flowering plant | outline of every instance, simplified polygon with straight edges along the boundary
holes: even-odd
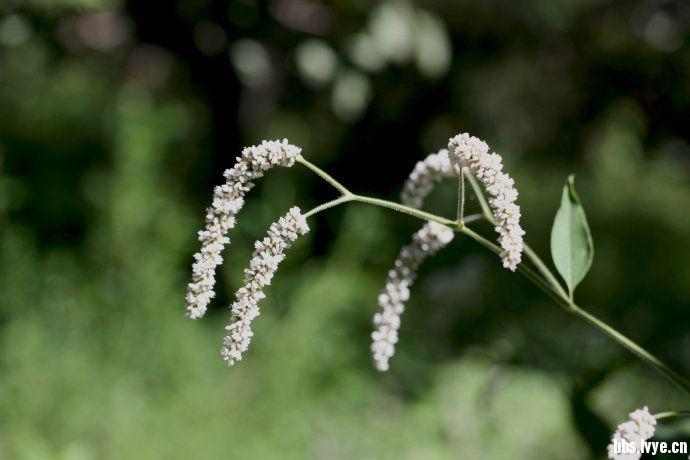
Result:
[[[576,287],[584,279],[593,261],[594,245],[584,209],[575,189],[573,176],[569,177],[563,189],[560,207],[555,217],[551,235],[551,251],[554,264],[564,282],[564,286],[538,255],[523,240],[525,233],[520,224],[521,210],[517,202],[519,194],[512,177],[503,171],[502,157],[490,149],[484,141],[464,133],[451,138],[446,148],[430,155],[418,163],[403,186],[401,203],[355,194],[330,175],[304,158],[300,149],[286,141],[264,141],[259,145],[245,148],[233,167],[225,172],[226,184],[215,187],[212,204],[207,210],[205,228],[199,232],[201,250],[196,254],[186,298],[188,316],[193,319],[203,317],[214,294],[215,270],[222,262],[222,250],[230,241],[226,233],[235,226],[236,218],[244,203],[244,196],[253,188],[253,182],[275,166],[291,167],[296,163],[302,164],[337,189],[341,195],[304,213],[297,206],[271,225],[264,239],[256,242],[250,265],[245,271],[245,285],[236,292],[221,352],[223,358],[230,366],[240,361],[253,335],[251,323],[260,313],[258,303],[265,295],[263,290],[270,283],[287,250],[298,237],[309,232],[308,217],[347,202],[358,202],[383,207],[421,219],[425,223],[412,237],[412,241],[402,248],[389,273],[384,288],[378,298],[379,310],[374,316],[371,351],[376,370],[386,371],[394,354],[403,311],[418,268],[426,259],[449,244],[457,233],[467,236],[499,256],[504,268],[523,274],[567,312],[582,318],[644,361],[690,396],[690,383],[657,358],[634,342],[578,305],[574,297]],[[688,414],[682,411],[666,412],[653,415],[645,407],[630,413],[631,420],[618,426],[608,450],[609,458],[640,458],[641,452],[623,455],[614,450],[614,442],[621,441],[640,443],[652,437],[658,420]],[[457,213],[454,220],[420,210],[426,198],[440,180],[456,176],[458,183]],[[470,223],[483,219],[492,224],[498,236],[498,245],[470,228]],[[465,215],[466,183],[476,196],[482,208],[481,214]]]

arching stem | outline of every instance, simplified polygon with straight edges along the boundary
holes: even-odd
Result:
[[[580,307],[571,300],[553,274],[546,265],[531,248],[525,244],[525,254],[537,269],[538,273],[523,262],[518,267],[518,271],[531,281],[568,312],[572,313],[588,322],[592,325],[627,349],[683,390],[686,395],[690,397],[690,384],[660,360],[615,329]],[[360,202],[382,207],[413,216],[420,219],[434,221],[452,228],[457,232],[464,234],[496,254],[501,254],[501,248],[464,225],[470,221],[470,215],[462,222],[458,222],[394,202],[382,199],[358,195],[351,192],[339,182],[323,170],[299,156],[297,160],[333,186],[342,193],[341,197],[318,206],[307,212],[304,217],[309,217],[319,212],[350,201]],[[465,178],[469,181],[479,201],[483,211],[483,215],[489,222],[494,223],[493,215],[479,185],[473,175],[463,170]],[[670,413],[661,413],[662,417],[671,417]]]

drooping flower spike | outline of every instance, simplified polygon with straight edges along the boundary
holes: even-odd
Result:
[[[389,359],[395,354],[395,345],[398,340],[398,330],[400,326],[400,317],[404,310],[404,302],[409,299],[409,289],[414,283],[418,268],[425,259],[447,245],[454,237],[453,230],[436,222],[429,221],[418,231],[413,235],[412,242],[402,248],[392,268],[389,272],[384,291],[378,296],[379,310],[374,317],[374,324],[376,329],[372,334],[373,342],[371,346],[375,367],[380,371],[386,371],[389,367]]]
[[[630,420],[619,424],[611,439],[611,441],[607,448],[608,452],[608,458],[612,460],[639,460],[642,454],[641,449],[642,442],[646,441],[654,436],[655,430],[656,420],[646,406],[641,409],[637,409],[629,414]],[[616,446],[621,444],[624,440],[627,443],[634,443],[637,451],[628,453],[616,452]]]
[[[520,227],[521,208],[515,203],[519,194],[514,186],[514,180],[507,174],[502,171],[502,157],[496,153],[489,153],[488,145],[483,141],[464,132],[450,139],[448,146],[451,164],[460,167],[467,167],[484,185],[487,191],[492,197],[489,201],[496,224],[495,229],[499,234],[499,242],[503,250],[501,257],[505,268],[515,271],[520,262],[523,249],[523,236],[526,232]]]
[[[398,332],[405,303],[409,298],[409,290],[414,282],[418,268],[426,258],[434,254],[452,241],[454,235],[452,230],[440,224],[429,221],[414,235],[411,243],[403,247],[388,275],[384,289],[378,297],[379,310],[374,317],[375,330],[372,334],[373,341],[371,348],[375,367],[381,372],[389,369],[389,359],[395,354],[395,345],[398,340]],[[435,185],[446,177],[452,176],[456,171],[449,161],[447,150],[443,149],[437,153],[428,155],[424,160],[418,162],[403,186],[401,200],[405,205],[416,208],[422,208],[425,199],[432,191]]]
[[[247,350],[253,335],[250,322],[260,314],[258,302],[265,297],[263,290],[271,281],[279,265],[285,258],[285,252],[298,237],[310,232],[305,218],[298,207],[293,207],[282,217],[271,225],[265,237],[255,243],[255,249],[248,268],[244,270],[245,276],[245,285],[235,292],[236,301],[231,305],[232,317],[231,323],[225,327],[226,333],[221,351],[222,358],[230,365],[242,359],[242,353]]]
[[[198,239],[202,243],[200,251],[194,255],[194,262],[192,266],[192,278],[187,287],[186,302],[186,315],[193,319],[200,318],[205,314],[208,304],[214,296],[215,274],[216,269],[223,261],[221,254],[223,249],[230,241],[226,233],[235,226],[237,214],[244,205],[244,197],[254,186],[254,181],[262,177],[267,171],[275,166],[291,167],[302,150],[285,140],[281,141],[263,141],[260,145],[247,147],[242,152],[234,166],[224,172],[226,183],[214,188],[212,205],[206,211],[205,228],[198,233]]]

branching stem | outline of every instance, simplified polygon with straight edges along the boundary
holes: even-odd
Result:
[[[334,187],[344,195],[351,195],[348,189],[330,175],[323,170],[317,166],[310,162],[300,155],[297,155],[296,161],[304,165]]]
[[[297,160],[341,192],[342,196],[318,206],[306,213],[304,217],[309,217],[319,212],[350,201],[365,203],[386,208],[424,220],[437,222],[452,228],[457,232],[464,234],[496,254],[501,254],[501,248],[466,226],[466,224],[483,218],[495,225],[494,216],[479,184],[476,179],[465,167],[462,171],[459,189],[464,192],[464,179],[469,182],[482,208],[482,214],[469,216],[463,219],[464,209],[464,193],[458,198],[462,200],[458,206],[458,217],[455,221],[387,200],[354,194],[334,178],[317,166],[298,155]],[[690,396],[690,384],[669,367],[649,352],[598,318],[576,304],[568,295],[549,268],[529,246],[524,244],[525,254],[537,270],[522,262],[518,267],[518,271],[531,281],[568,312],[580,317],[620,344],[683,390],[686,396]],[[663,418],[690,414],[685,412],[665,412],[656,416]]]
[[[344,195],[336,199],[329,201],[318,206],[305,213],[304,216],[306,218],[325,210],[331,208],[348,201],[352,201],[352,195]]]

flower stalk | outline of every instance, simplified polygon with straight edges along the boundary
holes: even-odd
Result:
[[[571,299],[548,267],[526,243],[524,249],[525,254],[537,271],[525,264],[519,264],[517,270],[532,282],[568,312],[580,317],[621,345],[657,371],[683,391],[685,395],[690,397],[690,383],[652,354],[606,323],[582,308]],[[483,218],[495,225],[494,216],[480,186],[473,175],[463,170],[464,175],[476,195],[482,209],[482,215],[467,216],[463,221],[455,221],[391,201],[355,194],[323,170],[305,159],[300,154],[295,161],[301,163],[342,193],[342,197],[320,205],[304,214],[307,218],[319,212],[350,201],[370,204],[413,216],[420,219],[439,223],[467,236],[496,254],[501,254],[501,248],[469,228],[466,224]],[[659,414],[665,417],[671,417],[670,413]]]
[[[458,176],[458,191],[456,220],[461,223],[464,222],[465,202],[465,172],[466,168],[462,168],[461,172]]]
[[[654,417],[658,420],[678,418],[685,417],[690,417],[690,411],[668,411],[666,412],[662,412],[654,415]]]
[[[199,232],[202,249],[196,254],[186,298],[188,317],[198,318],[204,315],[208,303],[214,295],[215,269],[222,262],[221,251],[230,242],[225,233],[235,226],[235,217],[244,204],[244,196],[253,188],[253,182],[275,166],[291,167],[295,162],[301,163],[340,192],[340,197],[317,206],[303,215],[297,206],[271,226],[266,238],[257,242],[250,266],[245,272],[246,286],[236,293],[237,301],[232,305],[233,321],[228,327],[222,354],[229,364],[239,361],[252,336],[251,320],[258,315],[258,302],[263,296],[262,288],[269,284],[278,264],[284,257],[284,252],[298,236],[308,232],[306,218],[347,202],[358,202],[386,208],[421,219],[426,223],[418,237],[421,250],[419,257],[410,257],[410,272],[395,273],[395,278],[411,284],[415,267],[423,260],[421,253],[434,252],[453,238],[439,234],[437,224],[447,227],[441,233],[451,231],[465,235],[501,257],[504,267],[521,273],[567,311],[588,322],[652,367],[690,396],[690,383],[656,357],[621,333],[578,305],[539,256],[523,240],[524,232],[520,225],[521,210],[516,202],[518,192],[511,177],[502,171],[502,158],[496,153],[490,153],[486,143],[467,134],[461,134],[450,139],[447,149],[431,155],[416,165],[403,190],[403,203],[356,194],[322,169],[302,157],[299,148],[284,141],[263,141],[261,145],[245,148],[234,167],[225,172],[226,183],[215,188],[213,201],[207,212],[205,229]],[[437,181],[458,174],[458,193],[457,214],[453,220],[418,209]],[[465,181],[469,183],[481,206],[482,213],[464,217]],[[498,245],[469,228],[467,224],[482,219],[491,223],[498,234]],[[389,314],[380,325],[397,330],[398,321]],[[386,367],[393,350],[386,349],[380,354],[381,368]],[[379,338],[393,344],[392,335],[385,331]],[[665,417],[685,415],[685,412],[659,414]],[[395,316],[402,312],[395,300]],[[437,244],[430,244],[435,236],[441,236]],[[521,262],[523,251],[530,264]],[[492,198],[487,201],[483,188]]]

